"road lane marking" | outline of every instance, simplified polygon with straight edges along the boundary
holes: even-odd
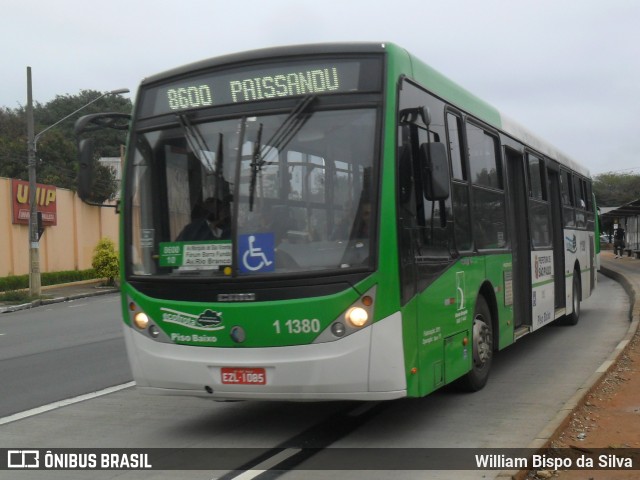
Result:
[[[106,395],[128,388],[136,385],[134,381],[106,388],[102,390],[63,400],[39,407],[14,414],[0,419],[0,425],[2,425],[27,418],[67,406]]]
[[[233,478],[235,480],[251,480],[267,471],[271,470],[272,468],[295,455],[299,453],[302,449],[298,448],[288,448],[269,458],[257,465]]]
[[[344,437],[367,422],[389,406],[389,402],[366,402],[337,412],[315,425],[274,447],[269,453],[254,459],[255,464],[248,462],[242,466],[220,477],[221,480],[249,480],[260,479],[263,474],[268,478],[276,478],[280,476],[282,471],[290,471],[301,465],[304,470],[304,462],[314,456],[317,450],[322,450]],[[308,445],[311,439],[316,447],[312,449],[289,447],[287,445]]]

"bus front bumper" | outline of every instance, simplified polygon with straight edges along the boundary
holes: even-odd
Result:
[[[334,342],[298,346],[237,349],[187,346],[156,342],[125,325],[124,334],[131,367],[138,389],[147,394],[166,395],[184,395],[210,398],[216,400],[279,400],[302,401],[335,400],[389,400],[406,396],[406,381],[402,337],[401,314],[396,313],[356,333]],[[223,368],[241,369],[259,369],[267,374],[264,384],[223,384]]]

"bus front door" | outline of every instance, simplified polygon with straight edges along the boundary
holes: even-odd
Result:
[[[564,239],[564,231],[562,215],[562,208],[560,188],[560,177],[559,172],[553,169],[550,163],[548,170],[550,199],[551,203],[552,223],[552,236],[554,259],[554,272],[555,310],[561,309],[566,306],[566,300],[565,296],[566,288],[565,282]]]
[[[517,333],[518,328],[531,325],[532,319],[531,286],[531,254],[529,225],[527,213],[527,199],[528,201],[523,155],[517,151],[505,148],[506,158],[510,229],[513,268],[512,272],[513,288],[514,327]]]

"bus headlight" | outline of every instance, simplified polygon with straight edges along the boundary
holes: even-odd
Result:
[[[134,315],[133,321],[136,327],[142,330],[146,329],[150,322],[149,317],[143,312],[139,312]]]
[[[346,312],[345,317],[353,326],[358,327],[362,327],[367,323],[368,319],[368,314],[366,310],[360,307],[352,307]]]
[[[358,332],[363,332],[374,320],[374,308],[377,286],[374,285],[352,303],[329,325],[317,336],[313,343],[318,344],[328,342],[333,342],[347,337]]]

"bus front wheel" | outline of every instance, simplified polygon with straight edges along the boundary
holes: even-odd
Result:
[[[472,332],[472,365],[471,369],[465,376],[460,379],[460,385],[464,390],[472,392],[477,391],[483,388],[487,382],[492,362],[493,354],[493,333],[491,313],[488,305],[484,297],[478,297],[474,314]]]

